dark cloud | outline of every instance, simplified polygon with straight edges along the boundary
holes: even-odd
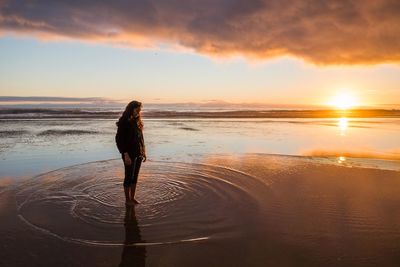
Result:
[[[0,0],[0,31],[55,37],[69,37],[88,40],[103,41],[133,46],[142,44],[144,40],[149,43],[169,42],[191,48],[201,53],[221,56],[235,54],[259,58],[266,58],[284,55],[292,55],[317,64],[371,64],[400,61],[400,0],[356,0],[328,1],[306,0],[302,1],[260,0],[120,0],[67,0],[63,1],[47,0]]]

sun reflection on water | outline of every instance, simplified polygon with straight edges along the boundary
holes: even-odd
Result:
[[[347,159],[343,156],[339,156],[338,161],[339,164],[341,164],[345,162],[346,160]]]
[[[341,117],[338,122],[338,126],[340,130],[340,135],[343,136],[347,133],[346,132],[348,125],[348,119],[345,117]]]

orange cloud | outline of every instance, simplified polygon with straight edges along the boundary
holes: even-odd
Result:
[[[0,0],[0,32],[4,33],[8,32],[60,38],[70,38],[103,42],[136,47],[156,46],[161,43],[167,43],[193,49],[198,52],[218,56],[241,55],[257,58],[268,58],[286,55],[297,57],[316,64],[374,64],[391,62],[396,63],[400,61],[400,0],[328,1],[308,0],[310,1],[249,0],[160,0],[68,1],[38,0],[22,1]]]

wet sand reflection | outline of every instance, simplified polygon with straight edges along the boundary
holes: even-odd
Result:
[[[145,266],[146,250],[145,246],[140,244],[144,243],[141,237],[140,229],[138,223],[135,212],[135,206],[126,205],[126,210],[124,222],[125,232],[125,238],[124,247],[121,256],[121,261],[119,265],[120,267],[125,266]]]

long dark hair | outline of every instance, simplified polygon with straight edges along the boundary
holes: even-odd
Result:
[[[117,126],[119,126],[121,122],[126,121],[128,121],[133,124],[133,123],[137,123],[136,124],[141,131],[143,128],[143,123],[141,118],[141,114],[139,113],[137,117],[133,117],[133,110],[138,107],[142,107],[142,103],[138,101],[131,101],[126,107],[122,115],[116,123]]]

